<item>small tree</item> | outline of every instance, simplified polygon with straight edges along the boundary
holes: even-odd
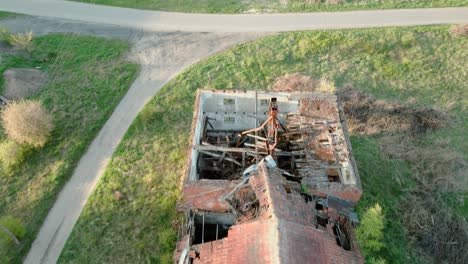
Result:
[[[13,140],[21,144],[28,144],[36,147],[40,147],[44,146],[48,139],[53,128],[51,116],[46,111],[39,101],[27,101],[15,102],[8,105],[2,113],[1,117],[6,134]]]
[[[362,218],[360,226],[356,230],[356,236],[363,252],[365,256],[370,256],[373,254],[378,252],[383,246],[383,236],[384,220],[384,216],[382,212],[382,209],[377,202],[374,206],[367,209]]]

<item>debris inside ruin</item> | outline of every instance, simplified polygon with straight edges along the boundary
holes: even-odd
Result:
[[[197,94],[191,138],[190,156],[187,166],[182,200],[178,205],[178,210],[185,213],[185,218],[180,227],[174,258],[174,263],[364,263],[355,241],[352,229],[360,222],[353,208],[359,200],[362,193],[360,181],[353,157],[341,104],[338,97],[332,93],[300,92],[216,91],[201,91]]]

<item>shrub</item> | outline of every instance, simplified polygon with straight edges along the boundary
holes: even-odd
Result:
[[[43,107],[40,102],[28,100],[28,101],[15,102],[8,105],[2,113],[1,117],[5,131],[9,137],[18,143],[31,145],[35,147],[40,147],[44,146],[48,139],[53,128],[51,116],[46,111]]]
[[[0,41],[3,41],[8,42],[11,35],[10,31],[8,29],[4,28],[0,28]]]
[[[24,227],[21,222],[17,219],[13,217],[9,216],[5,216],[5,217],[0,218],[0,224],[4,227],[10,232],[19,240],[23,238],[26,233],[26,231]],[[13,240],[9,234],[0,229],[0,242],[2,242],[6,244],[14,242],[13,241]]]
[[[0,161],[5,169],[8,171],[12,169],[23,162],[25,158],[26,152],[26,148],[15,142],[10,140],[8,140],[1,143],[0,144]]]
[[[32,51],[33,45],[33,41],[32,43],[33,38],[33,34],[31,31],[24,33],[13,34],[9,36],[8,40],[9,44],[13,46],[18,49],[28,51],[28,52]]]
[[[360,226],[356,230],[356,236],[358,241],[365,256],[370,256],[378,252],[383,246],[383,236],[384,220],[384,216],[382,212],[382,209],[377,202],[374,206],[367,209],[362,218]]]
[[[450,28],[450,32],[452,36],[457,37],[468,36],[468,24],[463,24],[465,25],[452,25]]]

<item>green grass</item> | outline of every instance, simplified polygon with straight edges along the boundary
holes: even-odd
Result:
[[[0,20],[2,19],[14,17],[16,16],[16,14],[2,11],[0,11]]]
[[[385,219],[384,237],[383,241],[384,245],[378,256],[393,263],[417,263],[418,257],[414,255],[409,248],[407,239],[405,237],[405,231],[402,222],[404,221],[400,214],[399,208],[395,206],[405,199],[406,192],[402,190],[408,190],[414,187],[414,183],[411,179],[411,173],[409,165],[399,160],[389,160],[381,154],[377,143],[374,139],[361,136],[353,136],[351,140],[361,179],[364,191],[359,204],[358,213],[361,217],[366,209],[378,203],[382,206]],[[404,184],[400,185],[396,183],[396,178],[404,180]]]
[[[117,0],[74,0],[82,2],[142,9],[146,9],[179,12],[202,13],[234,13],[257,12],[306,12],[329,11],[339,11],[369,9],[411,8],[447,7],[452,6],[468,6],[468,0],[437,0],[433,1],[421,0],[406,1],[396,0],[381,1],[377,0],[354,0],[320,1],[316,4],[306,4],[304,0],[290,0],[288,4],[283,4],[278,0],[143,0],[139,1]],[[333,2],[339,2],[339,4],[333,4]]]
[[[412,101],[415,106],[435,105],[454,114],[460,120],[452,128],[427,136],[450,138],[452,147],[466,154],[468,147],[465,134],[468,99],[466,70],[468,66],[465,50],[466,38],[452,38],[448,32],[448,26],[355,30],[296,32],[270,36],[254,42],[241,45],[199,63],[183,72],[164,87],[141,112],[125,136],[65,247],[59,263],[169,263],[174,247],[176,233],[173,223],[176,219],[175,208],[176,201],[180,194],[178,188],[185,161],[196,89],[265,89],[273,84],[276,78],[285,74],[298,72],[318,78],[322,76],[334,80],[338,88],[348,83],[379,98],[392,101]],[[380,203],[387,219],[385,229],[385,246],[380,255],[390,263],[414,263],[416,257],[408,241],[398,205],[407,196],[407,190],[414,188],[409,165],[402,161],[388,159],[379,153],[378,138],[359,136],[353,136],[352,141],[365,192],[359,207],[360,212],[376,202]],[[127,199],[118,201],[113,197],[116,190],[126,195]],[[398,176],[405,180],[402,186],[397,185],[393,179]]]
[[[0,263],[20,263],[21,259],[27,252],[41,225],[61,188],[71,175],[78,161],[132,83],[138,70],[137,65],[126,62],[123,58],[129,47],[127,43],[121,41],[74,35],[48,35],[34,39],[34,50],[30,56],[10,55],[3,55],[0,64],[0,75],[9,67],[39,67],[48,74],[49,81],[35,98],[41,101],[52,114],[55,127],[50,140],[44,148],[35,150],[27,156],[26,161],[9,175],[0,169],[0,214],[19,217],[27,229],[22,248],[0,248]],[[0,130],[0,142],[6,138]]]

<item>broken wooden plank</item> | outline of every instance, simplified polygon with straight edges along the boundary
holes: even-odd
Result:
[[[221,158],[222,155],[218,154],[203,150],[198,150],[202,153],[213,157],[220,158]],[[229,158],[225,158],[226,161],[229,161],[239,166],[243,166],[240,163],[233,159]]]
[[[247,134],[248,137],[254,138],[259,140],[266,141],[267,139],[262,137],[250,134]]]
[[[249,178],[250,177],[245,177],[239,184],[228,193],[220,198],[220,199],[225,200],[230,200],[230,197],[241,188],[248,182]]]
[[[194,145],[193,148],[198,150],[201,151],[210,151],[229,152],[235,152],[239,153],[250,152],[255,152],[254,150],[246,148],[237,148],[227,147],[223,147],[212,145]]]

